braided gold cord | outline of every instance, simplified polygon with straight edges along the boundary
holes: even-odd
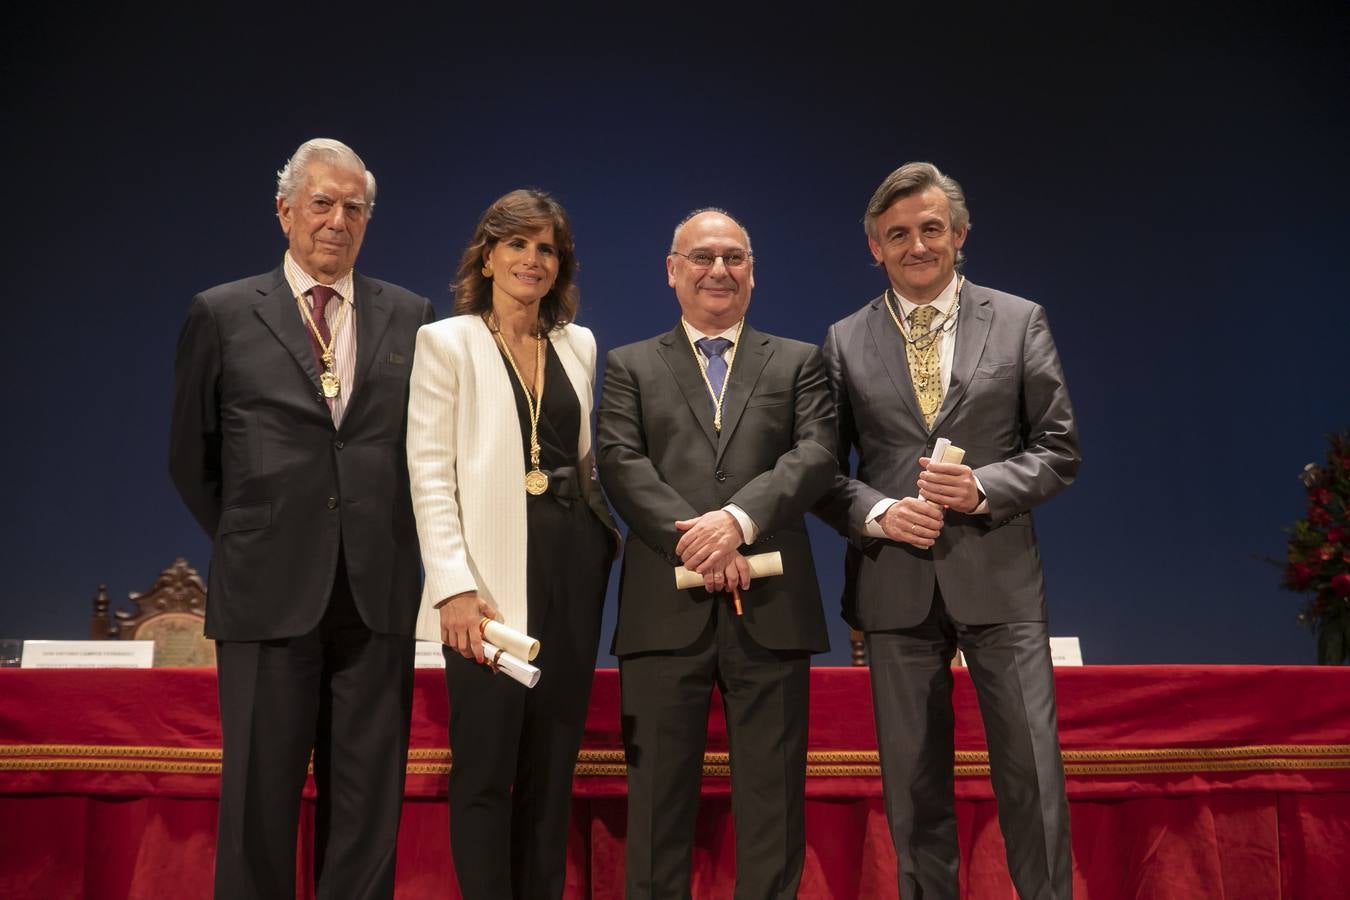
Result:
[[[1246,746],[1063,751],[1066,775],[1113,775],[1333,770],[1350,769],[1350,744],[1262,744]],[[221,753],[220,749],[132,745],[33,744],[0,744],[0,771],[106,771],[219,775]],[[818,750],[808,752],[806,775],[810,777],[870,778],[881,775],[877,751],[857,750]],[[581,750],[575,769],[576,775],[586,777],[624,777],[627,772],[622,749]],[[452,766],[449,748],[419,748],[410,750],[407,772],[414,775],[446,775]],[[988,754],[980,751],[957,751],[954,769],[956,777],[988,777]],[[725,750],[704,753],[703,775],[724,778],[730,775],[729,755]]]

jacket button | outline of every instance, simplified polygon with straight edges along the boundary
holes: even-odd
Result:
[[[717,481],[722,482],[726,480],[727,476],[725,472],[719,469],[715,473],[715,477]]]
[[[342,440],[336,440],[334,443],[334,447],[339,450],[343,449],[345,445]]]
[[[315,397],[316,401],[320,403],[325,403],[325,398],[322,392],[316,392]]]
[[[338,505],[338,500],[334,497],[329,497],[327,500],[327,507],[330,509],[336,509]]]

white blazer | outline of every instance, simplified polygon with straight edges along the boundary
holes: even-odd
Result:
[[[411,491],[425,577],[416,630],[417,639],[440,642],[440,619],[435,604],[455,594],[474,590],[500,613],[505,624],[524,632],[527,627],[526,568],[527,532],[524,449],[510,375],[486,322],[476,315],[459,315],[424,326],[418,331],[411,379],[406,442]],[[587,328],[569,324],[549,336],[581,406],[577,462],[583,492],[591,490],[590,426],[596,355],[595,338]]]

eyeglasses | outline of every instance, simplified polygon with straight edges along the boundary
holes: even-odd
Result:
[[[728,269],[735,269],[743,267],[752,259],[752,255],[744,251],[735,250],[720,254],[716,254],[705,250],[696,250],[691,253],[687,254],[672,250],[671,255],[684,257],[695,268],[710,268],[719,257]]]

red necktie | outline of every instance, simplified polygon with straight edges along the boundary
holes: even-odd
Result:
[[[324,344],[331,344],[331,335],[325,316],[325,309],[328,302],[339,295],[332,287],[316,284],[310,290],[310,295],[313,301],[313,322],[321,337]],[[308,332],[318,365],[321,371],[325,368],[323,361],[323,348],[312,329]]]

